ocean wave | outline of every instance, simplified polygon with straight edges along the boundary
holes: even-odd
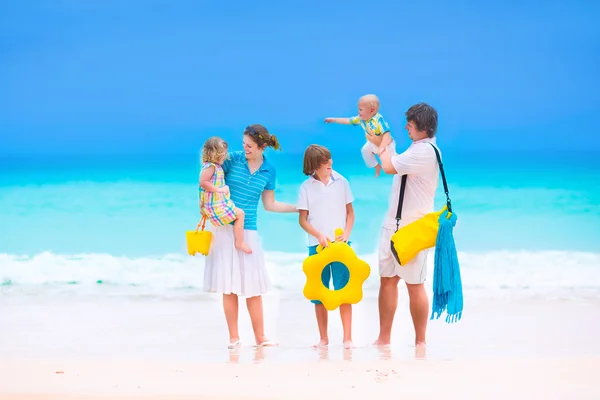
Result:
[[[34,255],[22,255],[0,254],[0,294],[5,295],[55,293],[83,295],[182,297],[203,296],[204,258],[200,256],[192,257],[180,254],[169,254],[158,257],[143,257],[133,258],[103,254],[81,254],[65,255],[44,252]],[[460,252],[459,256],[464,291],[479,297],[561,297],[574,298],[590,296],[600,298],[600,253],[556,251],[500,251],[483,253]],[[285,296],[301,295],[305,280],[301,265],[306,255],[296,253],[266,252],[267,266],[276,291]],[[364,285],[365,297],[375,296],[378,288],[376,254],[366,254],[361,257],[370,264],[372,269],[371,275]],[[428,259],[428,291],[431,285],[433,270],[433,249]]]

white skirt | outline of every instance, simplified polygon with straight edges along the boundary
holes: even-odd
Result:
[[[251,255],[235,248],[234,243],[233,225],[210,227],[213,235],[209,253],[205,260],[204,283],[204,290],[212,293],[234,294],[244,297],[252,297],[266,294],[271,288],[271,283],[266,269],[264,256],[257,230],[244,230],[244,239],[252,251]]]

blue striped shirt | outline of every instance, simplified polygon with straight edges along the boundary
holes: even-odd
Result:
[[[275,166],[268,161],[263,155],[264,160],[261,166],[255,173],[251,174],[245,154],[242,150],[235,152],[230,152],[228,158],[223,164],[223,168],[225,172],[225,182],[229,187],[231,200],[235,203],[236,207],[241,208],[245,213],[244,229],[251,230],[257,230],[257,213],[258,203],[264,190],[275,190],[276,184],[276,171]]]

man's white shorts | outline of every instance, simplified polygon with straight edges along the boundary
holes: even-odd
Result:
[[[391,245],[390,238],[396,230],[383,227],[381,231],[378,253],[379,269],[379,275],[382,277],[392,277],[397,276],[404,280],[407,284],[420,284],[425,282],[427,274],[427,259],[429,248],[420,252],[408,263],[404,266],[400,266],[394,257],[391,251]]]

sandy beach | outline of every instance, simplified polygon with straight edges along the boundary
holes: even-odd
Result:
[[[376,299],[368,298],[355,307],[355,349],[345,351],[340,344],[340,323],[336,313],[331,313],[329,350],[311,349],[316,335],[312,308],[302,300],[267,296],[265,300],[266,325],[280,346],[275,348],[255,348],[249,339],[251,330],[246,315],[241,314],[241,329],[244,345],[236,351],[225,350],[226,331],[217,299],[198,301],[135,301],[113,300],[71,302],[67,299],[44,302],[39,299],[1,302],[0,343],[0,400],[112,399],[329,399],[343,396],[349,399],[380,398],[390,396],[414,399],[444,398],[505,399],[600,399],[600,383],[595,377],[600,364],[599,324],[600,306],[598,300],[531,300],[518,303],[491,301],[470,304],[462,321],[450,325],[440,320],[430,322],[428,354],[415,354],[406,300],[402,295],[394,328],[394,344],[386,349],[370,345],[377,332]]]
[[[25,400],[93,399],[99,398],[122,399],[136,398],[155,399],[328,399],[344,397],[349,399],[382,398],[389,396],[417,399],[449,398],[524,399],[600,399],[600,385],[595,377],[600,366],[600,357],[584,358],[554,358],[448,361],[407,361],[298,363],[284,367],[266,364],[219,364],[117,361],[109,362],[16,362],[0,364],[0,375],[9,382],[0,399]]]

